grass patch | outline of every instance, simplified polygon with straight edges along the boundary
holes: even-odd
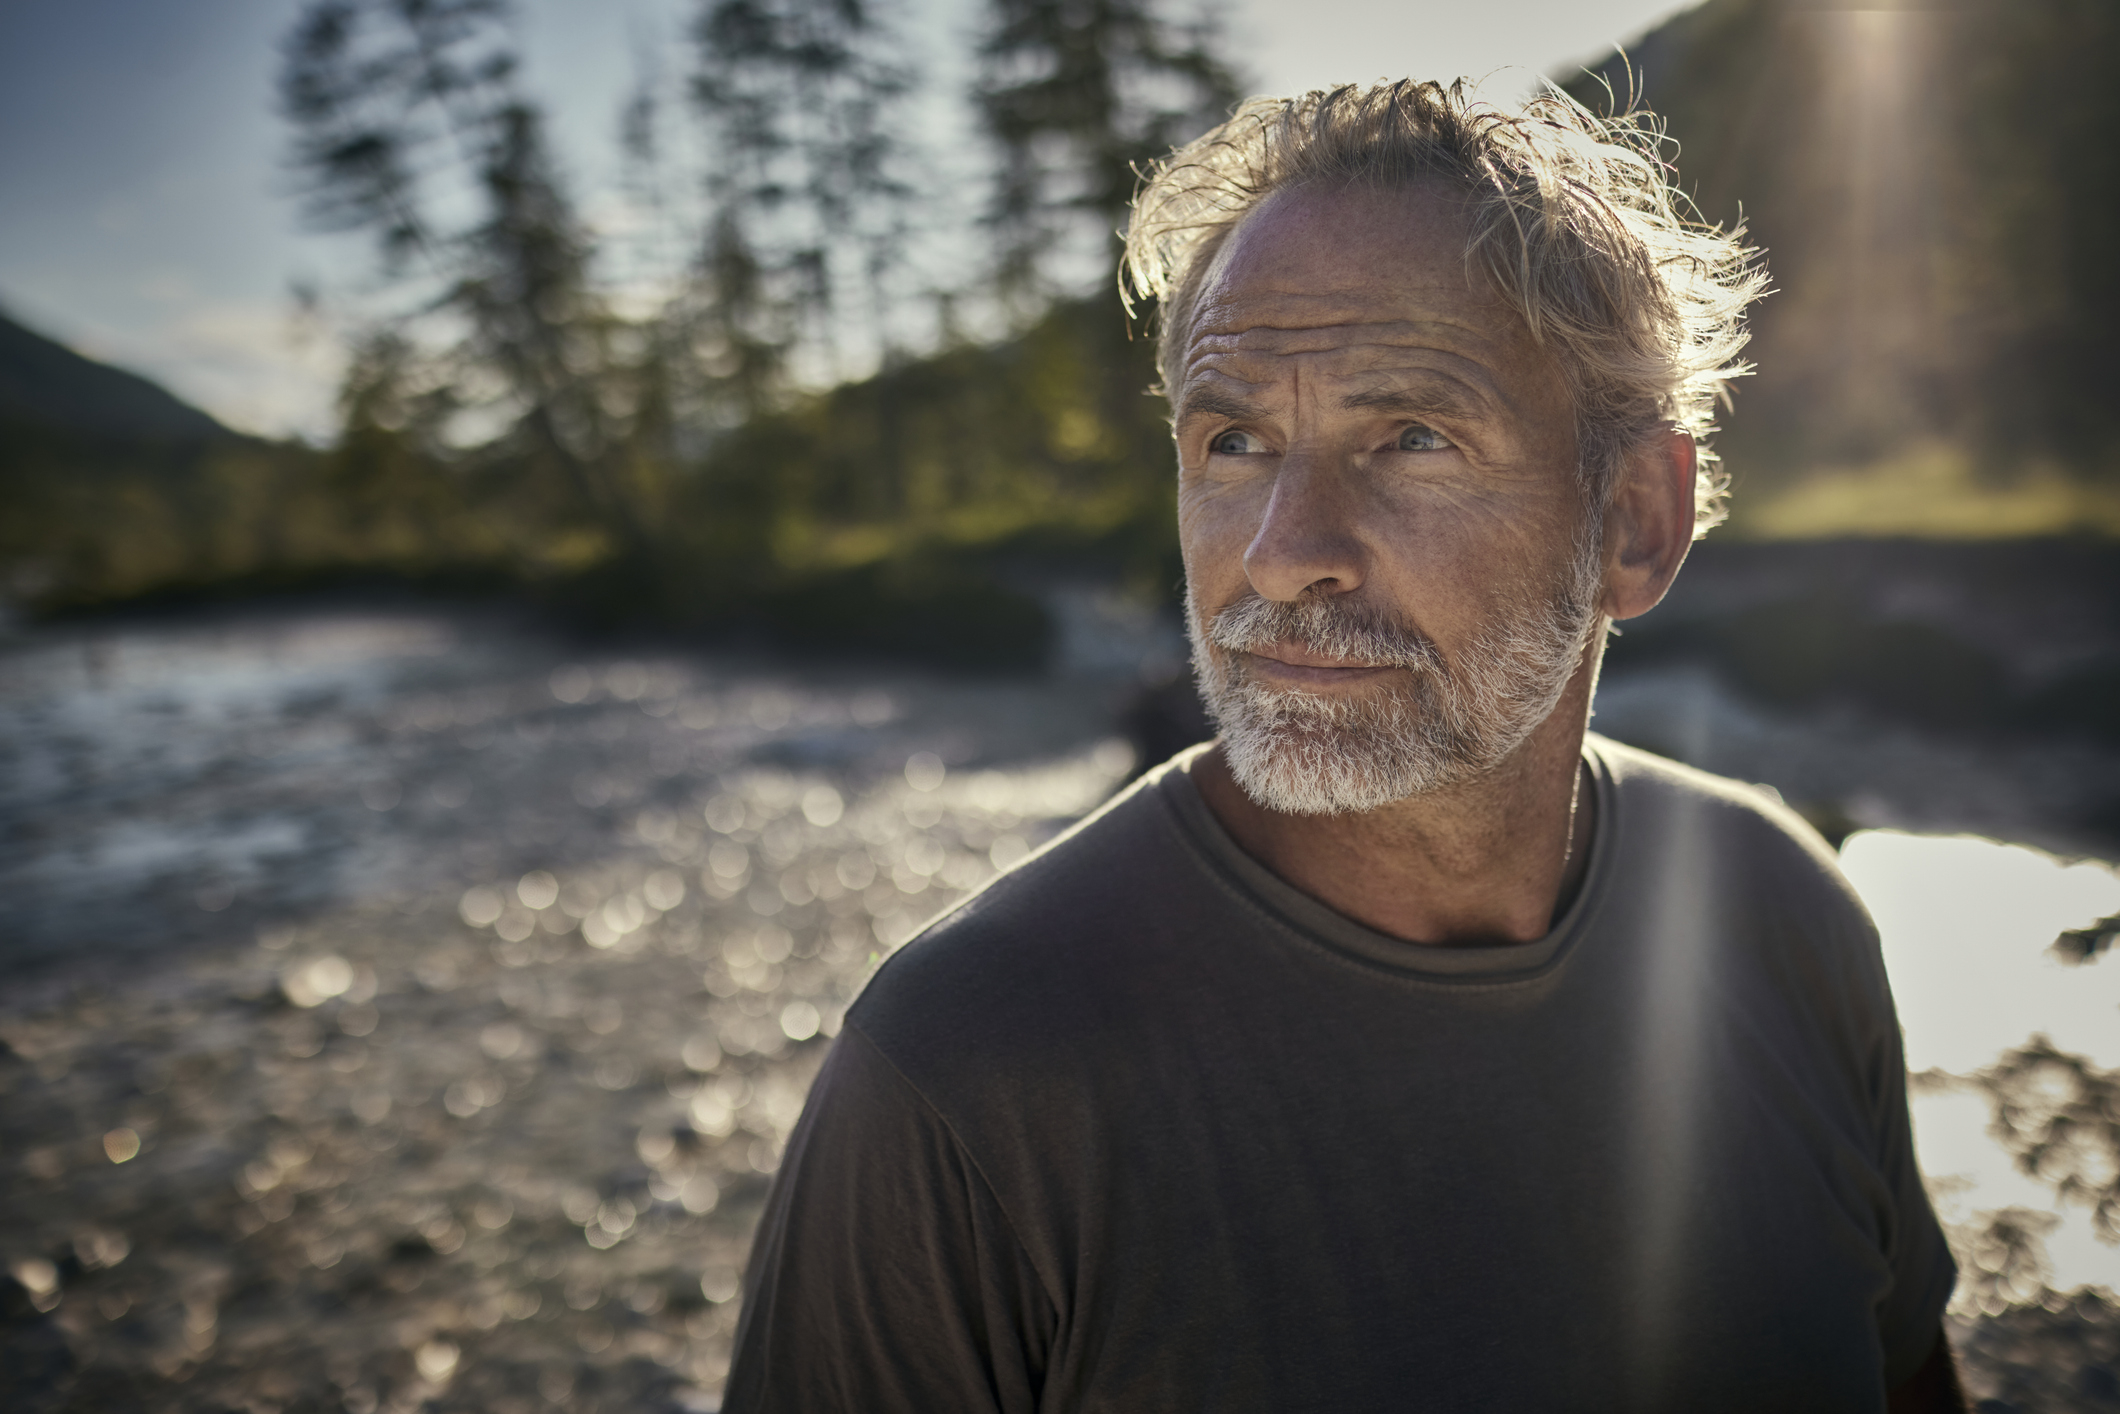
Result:
[[[1734,499],[1729,534],[1747,539],[1770,540],[1899,537],[1939,540],[1989,540],[2083,534],[2120,539],[2120,487],[2092,484],[2071,478],[2058,467],[2034,464],[2002,480],[1984,474],[1969,451],[1931,442],[1876,464],[1822,470],[1785,489],[1748,500],[1741,491]]]

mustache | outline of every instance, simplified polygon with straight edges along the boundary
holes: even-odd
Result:
[[[1307,595],[1294,601],[1269,601],[1252,591],[1218,611],[1204,626],[1204,636],[1215,646],[1234,653],[1258,653],[1278,645],[1291,645],[1319,655],[1359,665],[1437,671],[1443,668],[1442,654],[1432,640],[1367,602],[1350,598]]]

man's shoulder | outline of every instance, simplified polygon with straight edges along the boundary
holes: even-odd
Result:
[[[1789,806],[1774,786],[1725,777],[1593,734],[1589,740],[1591,752],[1603,763],[1628,826],[1668,837],[1676,830],[1704,831],[1701,843],[1760,852],[1761,860],[1808,877],[1824,877],[1842,888],[1834,850],[1801,814]]]
[[[1169,765],[1148,773],[1094,812],[936,920],[884,962],[849,1012],[867,1035],[895,1059],[912,1049],[980,1050],[979,1037],[1018,1048],[1049,1028],[1059,1034],[1068,1021],[1118,989],[1181,895],[1204,878],[1162,792]]]
[[[1878,967],[1876,933],[1864,904],[1839,869],[1836,850],[1771,786],[1734,780],[1595,736],[1591,747],[1610,777],[1623,844],[1620,865],[1627,885],[1668,897],[1684,886],[1718,901],[1723,916],[1745,922],[1742,933],[1780,952],[1798,946],[1866,975]]]

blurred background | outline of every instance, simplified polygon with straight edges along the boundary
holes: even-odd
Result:
[[[1697,548],[1670,600],[1613,644],[1597,728],[1780,793],[1828,836],[1879,922],[1906,1028],[1921,1157],[1965,1270],[1951,1322],[1983,1411],[2120,1409],[2120,877],[2120,352],[2118,12],[2100,0],[1406,3],[1147,0],[191,0],[21,0],[0,10],[0,1103],[0,1402],[25,1410],[715,1409],[750,1228],[816,1062],[869,969],[922,923],[1205,730],[1185,675],[1166,429],[1109,272],[1136,166],[1203,130],[1238,97],[1383,76],[1471,76],[1505,99],[1549,78],[1599,110],[1641,99],[1668,119],[1667,155],[1707,220],[1746,224],[1775,277],[1720,444],[1736,483],[1732,520]]]

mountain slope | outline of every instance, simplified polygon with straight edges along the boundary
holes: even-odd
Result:
[[[85,357],[0,314],[0,420],[104,441],[197,442],[233,435],[210,415],[182,401],[148,379]]]

